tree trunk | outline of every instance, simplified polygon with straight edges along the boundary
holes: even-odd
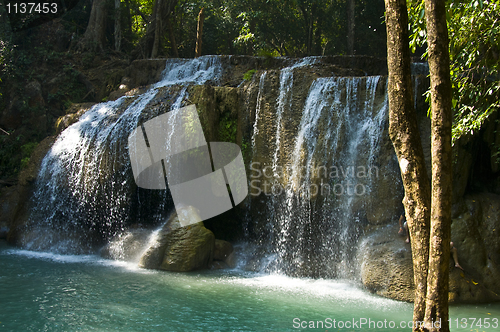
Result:
[[[385,0],[387,37],[387,56],[389,75],[388,91],[389,99],[389,134],[398,158],[402,178],[405,191],[404,203],[407,222],[409,230],[411,243],[414,275],[415,293],[414,312],[413,316],[414,322],[423,322],[425,314],[425,301],[426,297],[429,250],[430,191],[430,187],[425,165],[424,158],[413,101],[413,90],[411,84],[410,53],[408,42],[408,20],[406,0]],[[414,331],[418,330],[418,324],[414,324]]]
[[[202,8],[199,13],[198,18],[197,31],[197,35],[195,53],[195,57],[197,57],[201,56],[202,50],[202,36],[203,30],[204,12],[204,8]]]
[[[166,22],[169,34],[169,37],[171,44],[172,49],[175,57],[177,58],[179,57],[178,50],[177,46],[174,32],[170,21],[170,17],[166,17]]]
[[[125,0],[123,4],[124,8],[123,12],[124,16],[122,22],[125,26],[122,26],[122,33],[121,35],[122,39],[121,48],[129,48],[132,34],[132,18],[131,14],[132,8],[130,5],[129,0]]]
[[[313,37],[314,23],[314,15],[315,11],[314,8],[314,4],[308,7],[305,7],[305,3],[299,6],[300,10],[304,19],[304,25],[306,32],[307,35],[306,40],[306,55],[310,57],[312,50]]]
[[[323,53],[322,48],[321,37],[322,33],[320,21],[320,16],[318,16],[318,18],[316,22],[317,27],[315,31],[315,36],[314,51],[314,55],[324,55],[324,51]]]
[[[448,34],[444,1],[432,0],[425,0],[425,12],[428,41],[428,60],[430,69],[432,128],[431,134],[432,172],[432,199],[429,267],[425,319],[428,331],[449,331],[448,298],[451,225],[452,179],[452,156],[451,147],[452,105],[448,45]]]
[[[118,53],[120,51],[121,45],[122,34],[121,23],[121,13],[120,0],[115,0],[115,20],[114,31],[115,49]]]
[[[355,0],[348,0],[347,5],[347,54],[350,55],[354,55],[354,51],[355,29]]]
[[[162,0],[156,0],[154,15],[155,15],[154,20],[154,40],[151,55],[152,58],[156,58],[158,56],[158,52],[161,38],[162,26],[161,11],[162,13]]]
[[[106,0],[94,0],[92,6],[91,12],[87,28],[83,37],[79,44],[78,48],[81,50],[89,50],[96,51],[97,49],[102,52],[104,51],[105,40],[106,18],[107,15],[106,10]]]

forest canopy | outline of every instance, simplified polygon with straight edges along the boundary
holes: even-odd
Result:
[[[450,72],[452,81],[454,118],[453,131],[453,141],[463,136],[479,130],[488,117],[500,107],[500,75],[499,71],[500,55],[500,1],[474,0],[451,0],[446,1],[448,30],[450,42]],[[410,40],[411,47],[413,51],[426,44],[426,36],[423,1],[409,0],[408,3],[412,33]]]
[[[34,79],[49,80],[41,69],[48,62],[58,65],[68,78],[62,89],[47,96],[49,107],[56,107],[59,111],[53,113],[54,120],[71,103],[95,101],[82,84],[88,84],[80,73],[96,64],[99,57],[127,60],[172,57],[191,58],[195,56],[198,16],[203,8],[204,19],[201,54],[225,54],[267,56],[355,55],[386,56],[386,29],[384,21],[384,1],[352,0],[191,0],[56,0],[58,11],[49,17],[35,10],[30,14],[15,13],[12,9],[24,0],[9,0],[11,13],[7,13],[6,0],[0,7],[0,106],[5,107],[14,100],[14,95],[21,94],[25,84]],[[454,115],[453,135],[455,139],[477,132],[492,113],[498,110],[500,97],[499,57],[500,53],[500,0],[446,0],[450,52]],[[411,33],[410,44],[416,60],[421,56],[425,59],[426,36],[423,0],[408,0]],[[29,138],[29,134],[18,140],[20,146],[43,139],[44,135],[51,134],[47,131]],[[8,136],[2,130],[0,140],[7,142],[17,135]],[[15,130],[4,125],[2,129],[8,132]],[[25,109],[27,113],[37,111]]]
[[[151,55],[152,39],[158,21],[159,29],[159,45],[158,56],[194,57],[197,17],[201,7],[205,10],[204,47],[203,54],[230,54],[292,56],[347,54],[368,54],[376,56],[385,56],[385,28],[383,23],[384,1],[350,0],[255,0],[242,1],[220,0],[211,1],[155,0],[66,0],[54,0],[59,3],[57,16],[61,16],[67,28],[78,37],[87,33],[94,20],[98,20],[91,29],[98,30],[97,34],[103,36],[91,41],[101,48],[115,49],[127,53],[135,51],[134,57],[147,57]],[[43,22],[43,14],[32,13],[29,15],[11,12],[9,16],[13,31],[19,31]],[[354,50],[348,50],[348,35],[354,39]],[[353,32],[347,32],[348,20],[353,21]],[[353,9],[353,20],[347,12]],[[22,0],[12,0],[12,4]]]

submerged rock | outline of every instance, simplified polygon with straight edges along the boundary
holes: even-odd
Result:
[[[193,207],[187,207],[181,212],[185,216],[187,213],[192,221],[189,225],[182,226],[176,212],[171,216],[163,228],[159,231],[156,242],[144,253],[139,262],[139,266],[146,268],[180,272],[184,272],[199,269],[208,268],[213,259],[215,240],[213,233],[209,230],[205,228],[203,223]]]

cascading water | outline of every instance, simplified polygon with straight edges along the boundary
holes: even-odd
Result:
[[[306,66],[314,63],[316,57],[308,57],[289,67],[282,69],[280,73],[280,79],[279,96],[277,102],[276,128],[275,141],[276,146],[273,158],[273,171],[276,178],[278,176],[277,171],[281,138],[283,129],[282,126],[282,117],[285,110],[292,107],[292,102],[293,94],[292,90],[293,84],[293,73],[294,69]]]
[[[271,272],[299,275],[338,277],[352,277],[355,273],[353,258],[357,240],[363,228],[366,199],[371,193],[372,182],[377,181],[378,173],[378,163],[377,156],[380,149],[380,138],[386,126],[387,116],[387,99],[385,91],[385,80],[378,76],[364,77],[319,78],[313,81],[309,89],[295,137],[291,138],[294,143],[288,164],[277,162],[276,155],[285,153],[279,141],[279,131],[276,135],[276,147],[272,157],[273,180],[283,186],[282,190],[270,190],[267,200],[268,228],[271,233],[266,257],[262,260],[260,269]],[[281,119],[279,109],[282,104],[283,96],[291,94],[289,86],[282,84],[283,72],[280,76],[280,89],[277,119]],[[255,123],[254,128],[260,127]]]
[[[207,56],[192,60],[183,60],[177,59],[167,62],[161,80],[140,96],[124,96],[115,101],[98,104],[83,115],[78,122],[66,129],[58,138],[43,160],[37,181],[33,209],[30,219],[30,231],[26,232],[22,241],[27,248],[46,250],[57,252],[84,252],[90,250],[93,244],[98,243],[122,229],[128,221],[156,223],[164,219],[172,205],[167,191],[150,191],[137,188],[133,180],[127,148],[127,137],[139,124],[165,110],[162,106],[148,112],[143,112],[147,105],[153,103],[159,98],[161,104],[171,102],[171,108],[178,108],[187,96],[186,84],[203,84],[210,80],[217,82],[222,74],[220,58],[212,56]]]
[[[259,197],[250,197],[246,205],[249,220],[248,240],[257,244],[257,270],[295,275],[321,277],[352,277],[355,272],[353,258],[357,240],[368,222],[388,217],[376,212],[378,205],[377,198],[382,187],[378,169],[395,161],[392,146],[381,154],[380,138],[387,129],[387,102],[385,78],[378,76],[354,77],[331,77],[317,74],[325,69],[318,58],[306,58],[280,70],[267,69],[249,83],[256,87],[252,98],[256,98],[253,122],[246,124],[252,151],[251,162],[261,165],[257,172],[248,172],[250,188],[256,180],[265,180],[260,188],[270,185]],[[123,259],[127,254],[126,246],[136,246],[129,226],[139,223],[157,225],[166,219],[173,206],[168,191],[156,191],[137,188],[133,180],[126,143],[129,133],[142,123],[160,114],[183,106],[188,96],[188,84],[216,83],[222,76],[223,69],[219,57],[204,57],[193,60],[173,60],[168,62],[161,80],[140,96],[129,96],[95,106],[62,133],[43,161],[38,180],[30,232],[25,232],[24,245],[29,248],[65,252],[85,252],[116,234],[118,240],[107,247],[111,257]],[[138,241],[144,244],[155,240],[149,235]],[[386,183],[395,184],[392,178],[385,171]],[[237,116],[244,117],[251,111],[244,110]],[[264,170],[264,179],[254,176]]]
[[[255,142],[255,137],[257,136],[259,131],[258,127],[260,116],[261,109],[262,105],[262,98],[264,89],[265,79],[268,71],[264,71],[261,75],[259,81],[259,87],[257,97],[255,116],[255,121],[253,126],[252,141],[252,150],[255,155],[256,151]]]

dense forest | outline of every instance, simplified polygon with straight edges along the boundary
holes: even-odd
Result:
[[[271,57],[282,56],[297,57],[331,55],[367,55],[379,57],[386,57],[386,33],[383,1],[349,0],[252,0],[248,1],[118,0],[55,0],[55,10],[45,14],[43,9],[34,7],[30,13],[15,5],[23,1],[5,1],[0,8],[0,110],[0,179],[13,179],[27,161],[36,144],[46,136],[55,133],[54,123],[74,103],[102,101],[121,84],[114,72],[136,59],[171,57],[191,58],[196,55],[197,34],[200,35],[200,54],[235,54]],[[478,131],[484,122],[499,107],[500,89],[498,68],[500,49],[500,1],[459,0],[447,2],[447,13],[455,121],[453,130],[455,139]],[[410,44],[416,61],[426,56],[426,38],[423,1],[408,0],[411,32]]]

